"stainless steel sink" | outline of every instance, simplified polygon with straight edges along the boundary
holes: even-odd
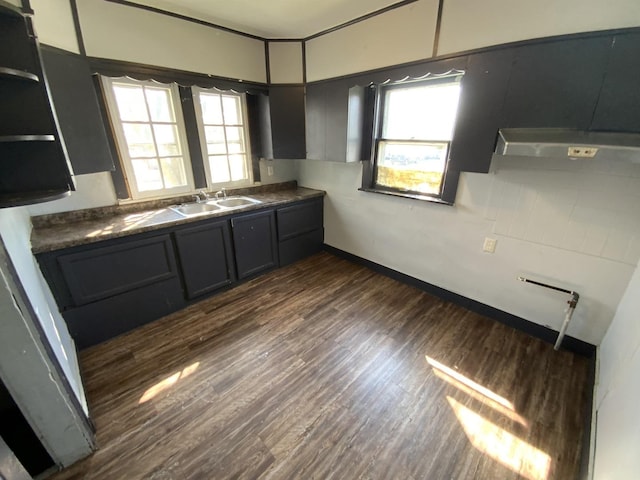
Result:
[[[186,204],[168,207],[172,210],[185,217],[190,217],[199,215],[203,215],[222,210],[220,209],[222,208],[214,203],[190,203]]]
[[[226,208],[234,208],[262,203],[262,201],[247,197],[227,197],[227,198],[216,200],[212,200],[206,203],[211,204]]]

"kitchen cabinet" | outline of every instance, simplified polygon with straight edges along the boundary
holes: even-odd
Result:
[[[207,222],[193,227],[181,228],[175,232],[176,248],[185,285],[186,295],[189,300],[217,290],[230,284],[235,281],[235,269],[229,224],[228,219]]]
[[[79,348],[88,347],[161,317],[186,305],[170,234],[152,236],[142,235],[102,242],[98,245],[88,245],[40,255],[38,260],[75,341]]]
[[[59,132],[57,121],[50,100],[46,77],[42,69],[38,42],[34,34],[31,19],[22,15],[17,8],[3,2],[0,6],[0,104],[2,108],[0,115],[0,208],[46,201],[68,195],[74,186],[64,144]]]
[[[353,162],[363,160],[363,125],[365,109],[365,92],[368,88],[357,86],[349,87],[349,83],[344,80],[318,83],[307,86],[306,103],[307,126],[306,124],[307,152],[306,158],[311,159],[347,162]]]
[[[284,159],[300,159],[305,158],[306,152],[305,129],[305,86],[269,86],[269,111],[270,135],[265,131],[267,144],[263,149],[263,156],[267,158]],[[267,145],[270,139],[271,144]]]
[[[585,130],[590,127],[593,113],[596,107],[606,68],[611,42],[610,37],[602,36],[531,44],[517,48],[506,97],[503,118],[502,127],[554,127],[575,128]]]
[[[614,35],[610,52],[610,56],[599,100],[595,111],[591,129],[599,131],[640,132],[640,87],[640,61],[640,32]]]
[[[498,129],[502,127],[505,98],[516,50],[511,48],[469,55],[466,72],[462,80],[460,97],[454,133],[450,151],[450,168],[455,170],[484,173],[488,172],[495,146]]]
[[[277,209],[276,213],[277,217],[279,257],[281,267],[287,265],[318,252],[322,250],[324,237],[323,222],[323,198],[316,198]]]
[[[52,47],[42,45],[42,57],[60,127],[74,173],[78,175],[114,170],[114,164],[107,138],[88,62],[86,57]]]
[[[278,249],[276,231],[275,211],[270,210],[238,216],[231,219],[232,232],[238,278],[242,279],[277,266],[278,262]]]

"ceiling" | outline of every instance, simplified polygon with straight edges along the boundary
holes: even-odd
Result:
[[[216,24],[265,38],[304,38],[397,3],[399,0],[133,0],[132,3],[149,6]]]

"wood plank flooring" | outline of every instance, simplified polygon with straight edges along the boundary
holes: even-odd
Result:
[[[55,475],[53,479],[409,479],[571,479],[577,477],[588,386],[588,361],[569,352],[555,352],[551,345],[324,252],[301,262],[263,276],[120,337],[82,352],[81,363],[92,417],[96,425],[99,450],[90,457]]]

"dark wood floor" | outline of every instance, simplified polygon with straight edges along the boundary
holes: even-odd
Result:
[[[92,417],[97,426],[98,452],[57,475],[54,479],[211,479],[242,478],[299,479],[572,479],[577,475],[588,384],[588,361],[569,352],[555,352],[548,344],[324,252],[244,284],[121,337],[82,352],[81,361]]]

